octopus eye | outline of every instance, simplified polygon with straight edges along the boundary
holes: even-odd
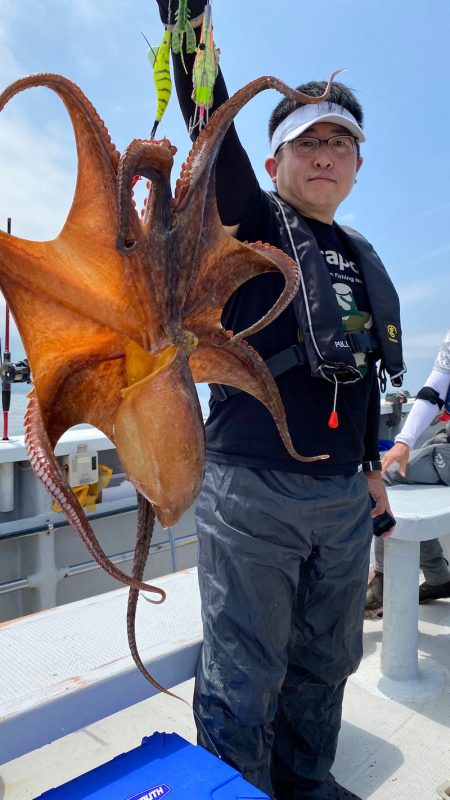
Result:
[[[124,239],[118,238],[116,244],[117,248],[122,254],[127,256],[132,254],[136,249],[138,245],[137,240],[131,239]]]

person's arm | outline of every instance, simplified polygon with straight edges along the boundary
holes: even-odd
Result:
[[[256,177],[247,154],[241,144],[233,124],[229,129],[225,137],[218,156],[216,170],[216,192],[219,214],[224,226],[231,235],[235,235],[243,218],[256,184]],[[187,128],[194,113],[195,105],[192,99],[192,70],[196,53],[190,54],[184,52],[183,56],[187,70],[186,74],[179,54],[172,54],[174,79],[179,103]],[[214,102],[209,115],[228,98],[228,93],[220,67],[214,89]],[[189,0],[190,18],[194,24],[197,35],[199,38],[205,2],[201,0]],[[157,0],[162,22],[167,25],[169,0]],[[178,4],[176,0],[172,0],[170,25],[174,24],[174,13]],[[190,137],[195,140],[199,129],[195,129]]]
[[[364,454],[364,462],[377,461],[380,459],[378,442],[380,419],[380,394],[375,365],[372,365],[372,375],[367,377],[371,382],[367,408],[366,423],[364,442],[365,447]]]
[[[371,515],[373,517],[383,514],[386,510],[391,513],[388,498],[379,463],[380,459],[378,441],[378,437],[380,418],[380,394],[378,382],[376,376],[375,367],[373,367],[372,381],[367,410],[367,417],[365,437],[365,451],[363,463],[363,470],[368,482],[369,492],[373,498],[376,504],[372,510]]]
[[[420,397],[420,393],[413,406],[400,433],[395,438],[395,444],[385,455],[382,462],[383,474],[395,462],[399,464],[400,474],[405,477],[410,452],[419,436],[424,432],[438,414],[445,398],[450,384],[450,373],[446,373],[433,369],[422,390],[425,395],[427,390],[436,393],[430,395],[434,401]]]

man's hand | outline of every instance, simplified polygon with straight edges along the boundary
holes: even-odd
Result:
[[[373,518],[387,511],[392,515],[392,511],[390,507],[385,484],[382,478],[382,471],[364,472],[368,482],[369,492],[376,504],[371,512],[371,517]],[[395,528],[393,527],[383,534],[383,536],[391,536]]]
[[[161,20],[165,26],[173,26],[175,23],[175,13],[178,8],[178,0],[172,0],[171,5],[170,21],[168,18],[169,8],[169,0],[157,0]],[[195,27],[200,24],[204,10],[206,0],[188,0],[189,22]]]
[[[382,474],[395,462],[399,463],[400,470],[399,468],[400,474],[404,477],[406,477],[406,470],[408,462],[410,450],[409,446],[402,442],[396,442],[393,447],[384,454],[382,462]]]

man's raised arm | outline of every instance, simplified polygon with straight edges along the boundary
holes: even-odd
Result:
[[[216,175],[216,192],[219,213],[224,226],[231,235],[236,234],[256,184],[256,177],[248,157],[237,135],[234,124],[232,124],[225,137],[217,160]],[[184,69],[180,54],[172,54],[174,78],[179,103],[187,128],[194,115],[195,105],[192,99],[192,70],[196,53],[189,54],[183,51],[183,59],[187,69],[187,75]],[[200,34],[205,4],[204,0],[188,0],[189,20],[195,30],[198,42]],[[210,116],[228,97],[228,93],[220,67],[214,88],[214,102],[210,112]],[[178,6],[177,0],[171,0],[171,19],[168,21],[168,0],[157,0],[160,16],[164,25],[171,27],[175,22],[175,12]],[[198,127],[190,135],[194,141],[198,134]]]

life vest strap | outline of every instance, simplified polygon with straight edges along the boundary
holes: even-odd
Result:
[[[276,377],[286,372],[294,367],[307,363],[305,344],[301,342],[283,350],[265,360],[265,363],[271,373],[272,377]],[[358,332],[352,331],[343,334],[353,352],[374,352],[377,348],[377,342],[375,336],[369,331]],[[223,401],[240,392],[241,390],[237,388],[221,384],[209,384],[211,392],[215,400],[219,401]]]
[[[377,351],[377,341],[374,335],[371,331],[349,331],[344,334],[345,338],[348,342],[351,348],[354,353],[362,352],[367,353]]]
[[[303,343],[298,343],[266,359],[265,363],[273,377],[277,377],[295,366],[304,364],[306,360],[305,348]],[[235,387],[228,386],[221,384],[210,384],[210,389],[213,396],[216,400],[221,401],[225,400],[229,397],[242,391]]]

